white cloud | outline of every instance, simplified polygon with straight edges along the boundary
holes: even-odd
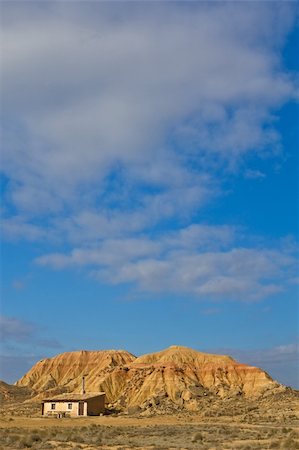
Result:
[[[74,249],[68,254],[60,253],[44,255],[35,260],[38,264],[55,268],[74,267],[87,267],[94,276],[113,284],[134,283],[140,290],[154,292],[168,292],[189,294],[201,298],[210,297],[226,299],[249,300],[257,300],[284,290],[291,275],[295,270],[295,259],[292,254],[283,250],[234,247],[237,240],[236,230],[227,226],[205,226],[193,225],[187,228],[151,239],[145,237],[133,238],[106,239],[96,246]]]
[[[4,67],[2,76],[4,109],[9,120],[6,150],[3,160],[5,173],[15,182],[10,185],[11,199],[18,208],[29,211],[53,210],[63,209],[66,203],[75,207],[86,201],[84,186],[95,187],[89,201],[95,201],[105,191],[104,180],[116,164],[122,164],[126,180],[134,185],[136,172],[140,181],[167,187],[162,197],[154,196],[156,203],[168,201],[168,197],[188,198],[194,207],[203,191],[197,192],[196,172],[187,164],[195,155],[198,162],[204,154],[204,161],[215,160],[213,153],[232,164],[244,153],[262,151],[265,146],[279,146],[279,138],[271,127],[273,109],[293,96],[293,83],[280,67],[276,51],[291,23],[292,9],[290,5],[236,5],[224,4],[186,6],[178,5],[148,5],[144,10],[131,6],[129,15],[123,8],[116,19],[115,8],[95,3],[87,7],[86,3],[79,5],[30,6],[31,14],[8,4],[5,9],[8,19],[2,30]],[[181,140],[180,156],[175,153],[167,143],[173,138]],[[273,25],[278,21],[280,27],[273,32]],[[185,205],[179,204],[176,212]]]
[[[169,237],[165,238],[165,243],[176,248],[192,249],[194,250],[198,249],[202,250],[213,249],[225,248],[234,242],[237,233],[241,233],[241,230],[235,227],[226,225],[218,226],[193,224],[185,228],[181,229],[177,232],[169,233]]]
[[[283,289],[282,273],[292,279],[292,260],[285,249],[251,248],[250,243],[240,245],[235,227],[197,224],[201,208],[222,192],[222,179],[227,170],[236,170],[246,154],[276,154],[280,149],[280,137],[275,130],[275,111],[294,97],[294,83],[278,57],[293,20],[292,4],[206,3],[191,4],[161,3],[118,5],[99,3],[30,3],[25,6],[14,2],[3,7],[6,20],[2,27],[3,49],[3,107],[6,117],[4,132],[3,173],[7,179],[3,231],[7,238],[51,242],[68,246],[69,252],[61,250],[38,258],[39,264],[60,267],[72,266],[87,267],[100,277],[112,283],[133,282],[141,289],[185,292],[202,296],[222,296],[255,299]],[[261,172],[247,168],[246,178],[261,178]]]
[[[267,176],[264,173],[258,170],[256,170],[248,169],[247,171],[246,169],[244,176],[249,179],[263,179]]]
[[[192,254],[176,253],[169,253],[166,258],[158,260],[150,258],[128,263],[120,268],[118,272],[114,270],[108,270],[105,274],[113,282],[136,282],[141,289],[153,291],[168,291],[192,294],[201,298],[211,297],[226,299],[255,300],[280,291],[284,283],[282,278],[286,268],[294,261],[286,260],[285,256],[278,253],[265,250],[262,251],[236,248],[226,252],[213,252]],[[276,279],[274,284],[271,279]]]
[[[24,218],[20,216],[19,216],[9,218],[5,217],[2,218],[1,228],[2,236],[9,240],[14,240],[25,239],[29,241],[38,241],[47,238],[47,230],[41,227],[31,223],[26,222]]]
[[[109,266],[114,267],[126,263],[127,261],[131,261],[159,253],[159,246],[158,242],[154,242],[147,239],[113,239],[109,240],[105,240],[98,248],[73,249],[70,255],[58,254],[60,253],[42,256],[37,260],[39,264],[44,265],[50,264],[55,267],[65,267],[70,265],[79,266]]]

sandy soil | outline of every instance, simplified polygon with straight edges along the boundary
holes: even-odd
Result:
[[[299,424],[295,421],[291,424],[269,423],[246,423],[230,418],[224,418],[217,420],[211,418],[205,419],[199,414],[181,414],[174,416],[164,416],[143,418],[126,416],[118,417],[109,416],[71,419],[59,419],[49,418],[8,416],[0,418],[0,428],[1,432],[0,445],[0,450],[11,450],[23,448],[41,449],[88,450],[102,449],[107,450],[146,449],[158,449],[162,450],[173,449],[203,449],[207,450],[234,449],[257,449],[261,450],[275,448],[286,449],[299,449]]]
[[[131,415],[125,412],[95,417],[58,419],[41,417],[40,403],[25,402],[21,403],[5,403],[0,408],[0,450],[15,450],[19,449],[46,450],[54,449],[69,450],[105,450],[150,449],[167,450],[175,449],[224,450],[231,449],[236,450],[299,449],[299,404],[298,393],[292,392],[284,395],[256,400],[216,400],[209,404],[202,403],[201,411],[191,412],[182,409],[171,414],[159,414],[159,410],[147,410]]]

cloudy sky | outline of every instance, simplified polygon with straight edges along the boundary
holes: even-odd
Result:
[[[15,381],[38,359],[70,350],[124,348],[136,354],[159,350],[173,344],[186,345],[199,350],[229,353],[241,361],[262,367],[281,382],[298,387],[298,310],[296,305],[298,294],[298,209],[297,155],[298,141],[298,16],[295,2],[93,2],[1,1],[1,98],[3,118],[1,165],[2,207],[2,292],[1,296],[2,378],[10,382]]]

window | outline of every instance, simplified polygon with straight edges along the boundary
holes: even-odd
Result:
[[[54,410],[55,410],[56,406],[56,404],[54,403],[51,404],[51,409]]]
[[[68,403],[68,409],[71,410],[72,408],[72,403]]]

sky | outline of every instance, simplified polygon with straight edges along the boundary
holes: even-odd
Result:
[[[172,345],[183,345],[202,351],[229,354],[239,361],[260,367],[281,383],[299,388],[298,353],[298,98],[298,2],[169,2],[5,1],[1,1],[1,113],[2,117],[1,158],[1,351],[0,378],[12,384],[38,360],[67,351],[80,350],[125,349],[136,355],[157,351]]]

